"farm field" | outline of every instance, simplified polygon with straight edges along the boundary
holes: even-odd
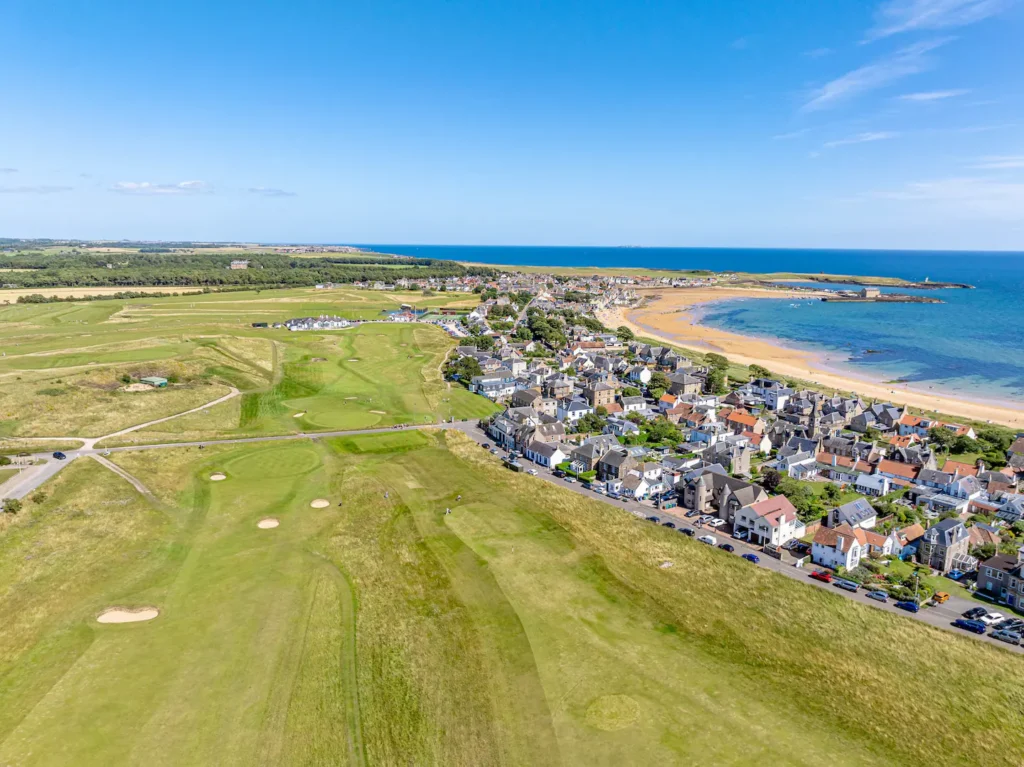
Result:
[[[13,448],[3,437],[97,437],[200,407],[238,389],[241,396],[206,410],[112,439],[108,444],[347,429],[488,415],[494,406],[459,387],[449,390],[439,369],[452,342],[440,329],[422,325],[376,324],[326,333],[298,333],[251,326],[255,322],[280,322],[293,317],[335,314],[355,319],[380,319],[384,312],[419,299],[431,307],[479,301],[476,297],[386,293],[373,291],[310,289],[217,293],[161,298],[2,306],[0,314],[0,451]],[[172,383],[163,390],[128,385],[147,374],[165,377]]]
[[[308,441],[114,454],[112,460],[146,483],[157,498],[148,503],[124,481],[90,461],[75,462],[52,482],[45,499],[9,521],[0,544],[0,762],[7,764],[741,764],[1016,764],[1024,744],[1020,663],[1009,653],[810,588],[541,481],[509,472],[459,433],[398,432]],[[156,609],[159,616],[145,622],[103,625],[95,617],[113,607]]]

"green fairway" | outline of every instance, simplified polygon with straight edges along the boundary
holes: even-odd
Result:
[[[200,764],[581,764],[1016,764],[1024,742],[1019,657],[767,572],[601,503],[509,471],[459,434],[397,432],[329,439],[114,454],[113,460],[146,483],[159,500],[150,505],[119,478],[91,461],[72,464],[47,488],[47,499],[7,521],[0,548],[0,764]],[[109,606],[155,607],[161,614],[149,622],[101,626],[94,617]],[[269,517],[280,526],[261,530],[256,523]]]

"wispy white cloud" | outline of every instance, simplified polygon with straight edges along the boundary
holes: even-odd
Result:
[[[73,187],[66,186],[44,185],[27,185],[25,186],[6,187],[0,186],[0,193],[5,194],[38,194],[43,195],[71,191]]]
[[[875,15],[875,26],[866,34],[866,42],[905,32],[947,29],[965,26],[978,22],[997,14],[1009,6],[1011,0],[888,0],[880,5]]]
[[[986,156],[979,159],[976,164],[969,166],[976,169],[1024,169],[1024,155],[1017,155],[1015,156]]]
[[[177,195],[194,194],[209,191],[209,185],[202,181],[187,181],[171,184],[157,184],[149,182],[131,182],[123,181],[116,183],[111,187],[112,191],[124,194],[141,195]]]
[[[821,58],[830,55],[834,52],[833,49],[826,47],[820,47],[806,51],[802,54],[806,57],[814,59]]]
[[[257,186],[259,187],[250,187],[248,190],[249,193],[256,194],[268,197],[293,197],[298,195],[294,192],[288,191],[283,189]]]
[[[0,170],[0,174],[10,174],[17,173],[19,169],[8,167],[2,167]]]
[[[776,135],[774,135],[771,139],[778,141],[790,140],[798,138],[808,134],[811,130],[810,127]]]
[[[900,135],[899,133],[878,131],[879,132],[865,132],[841,139],[826,142],[823,147],[828,149],[849,145],[874,142],[896,138]]]
[[[940,38],[921,42],[900,49],[893,54],[851,71],[844,75],[831,81],[812,93],[811,97],[803,107],[803,111],[813,111],[828,108],[861,94],[880,88],[905,77],[923,72],[932,67],[932,59],[927,54],[949,42],[953,38]]]
[[[937,91],[921,92],[905,94],[898,97],[899,100],[914,102],[930,102],[952,98],[968,94],[971,91],[964,89],[952,89]]]
[[[948,215],[1002,219],[1020,221],[1020,212],[1024,207],[1024,182],[1005,182],[984,178],[960,177],[910,183],[900,189],[871,193],[872,197],[934,207]]]

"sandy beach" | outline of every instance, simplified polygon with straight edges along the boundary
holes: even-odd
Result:
[[[787,348],[768,341],[697,325],[693,308],[705,303],[738,298],[807,298],[811,292],[720,287],[687,289],[655,289],[639,292],[649,299],[643,307],[634,309],[612,307],[601,313],[600,320],[609,327],[627,326],[636,334],[697,351],[722,353],[731,360],[744,365],[758,364],[778,375],[810,381],[822,387],[855,392],[864,397],[889,401],[919,409],[983,422],[989,421],[1015,427],[1024,427],[1024,410],[1000,404],[972,401],[919,390],[903,385],[895,385],[842,374],[829,368],[829,362],[816,353]]]

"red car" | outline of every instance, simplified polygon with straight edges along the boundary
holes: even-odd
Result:
[[[809,577],[826,583],[831,583],[832,579],[832,575],[828,572],[824,571],[815,571],[811,572]]]

